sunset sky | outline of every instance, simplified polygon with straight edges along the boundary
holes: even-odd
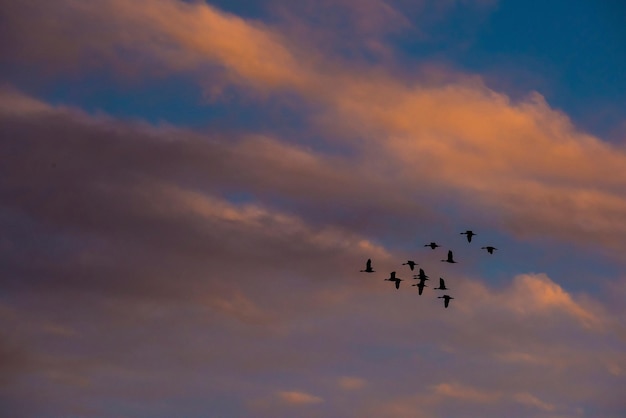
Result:
[[[271,418],[278,417],[501,418],[624,418],[626,411],[626,5],[619,0],[301,0],[54,0],[0,0],[0,415],[12,418]],[[415,260],[431,278],[420,297],[405,261]],[[386,279],[393,270],[404,280],[397,291]],[[376,273],[360,273],[370,257]],[[470,244],[460,232],[470,229],[477,233]],[[440,262],[453,249],[456,265]],[[448,292],[432,289],[445,277]],[[492,256],[480,248],[489,244],[498,248]],[[443,246],[434,250],[423,246],[433,240]],[[444,309],[442,294],[454,297]]]

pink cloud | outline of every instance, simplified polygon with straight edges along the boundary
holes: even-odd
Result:
[[[455,382],[453,383],[442,383],[433,387],[434,394],[445,398],[446,397],[460,399],[465,401],[483,403],[493,403],[499,398],[499,394],[477,389],[459,384]]]
[[[282,401],[292,405],[303,405],[316,404],[324,402],[322,398],[300,391],[279,391],[277,395]]]

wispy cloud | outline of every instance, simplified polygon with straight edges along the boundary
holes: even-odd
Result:
[[[367,384],[366,380],[361,378],[345,376],[338,379],[338,383],[339,387],[345,390],[356,390],[364,388]]]
[[[289,404],[296,405],[301,405],[316,404],[325,401],[321,398],[301,391],[281,391],[277,394],[280,399]]]

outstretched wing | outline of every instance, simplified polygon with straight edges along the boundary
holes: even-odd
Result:
[[[372,266],[371,268],[371,259],[368,259],[366,263],[366,270],[371,270]]]

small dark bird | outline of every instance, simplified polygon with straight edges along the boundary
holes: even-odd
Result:
[[[417,294],[421,295],[423,295],[422,294],[424,287],[428,287],[425,283],[424,281],[420,281],[420,283],[411,285],[414,286],[418,287],[419,293]]]
[[[443,295],[445,296],[440,296],[437,298],[443,298],[444,300],[444,307],[447,308],[448,308],[449,302],[451,299],[455,299],[454,298],[448,295]]]
[[[368,259],[366,263],[366,267],[365,270],[360,270],[360,272],[365,272],[370,273],[375,272],[372,268],[371,263],[371,259]]]
[[[408,265],[412,271],[413,269],[414,271],[414,267],[419,264],[411,260],[406,261],[408,262],[401,264],[404,265]]]
[[[383,280],[388,281],[394,281],[396,289],[399,289],[400,283],[401,280],[402,282],[402,279],[396,277],[396,272],[394,271],[390,273],[390,277],[386,279]]]
[[[434,242],[432,242],[423,246],[428,247],[429,247],[434,250],[435,248],[440,247],[439,245]]]
[[[433,289],[444,290],[448,290],[448,288],[446,288],[444,279],[442,278],[440,278],[439,281],[439,287]]]
[[[487,246],[485,247],[481,247],[481,249],[485,249],[487,250],[489,254],[493,254],[493,251],[498,249],[492,246]]]
[[[473,233],[473,231],[469,230],[466,231],[459,234],[461,234],[466,235],[468,243],[469,242],[471,242],[473,236],[478,234]]]
[[[422,281],[429,280],[427,276],[422,268],[419,269],[419,273],[418,275],[414,275],[414,279],[419,279]]]
[[[449,250],[448,253],[447,259],[440,260],[443,262],[454,263],[456,263],[457,262],[453,260],[453,254],[451,250]]]

